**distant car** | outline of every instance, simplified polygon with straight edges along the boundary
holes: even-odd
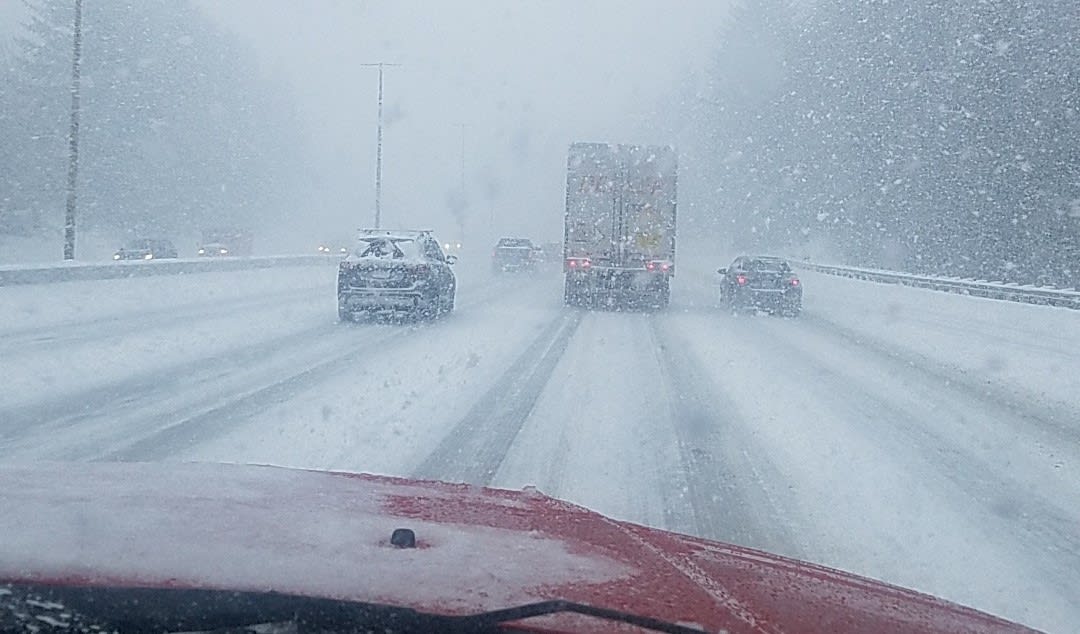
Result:
[[[254,236],[250,230],[232,227],[217,227],[219,228],[204,229],[202,233],[201,244],[205,252],[198,255],[216,257],[220,256],[243,257],[252,256]],[[216,253],[209,248],[214,246],[219,247]],[[221,247],[225,249],[227,253],[221,253]]]
[[[228,246],[222,243],[208,243],[200,246],[197,252],[198,256],[203,257],[225,257],[230,255],[230,250]]]
[[[455,303],[456,278],[450,266],[457,260],[456,256],[445,254],[429,231],[396,231],[370,230],[364,232],[348,256],[339,265],[337,293],[339,319],[349,322],[362,313],[403,313],[418,317],[432,318],[453,311]]]
[[[449,241],[443,242],[443,248],[446,254],[460,255],[463,247],[463,243],[459,240],[455,240],[453,241]]]
[[[783,258],[767,256],[740,256],[728,267],[717,270],[722,277],[720,284],[720,299],[734,311],[741,311],[762,309],[770,313],[794,317],[800,314],[802,306],[802,282]]]
[[[131,241],[114,253],[113,259],[117,261],[124,260],[147,260],[173,258],[178,258],[177,250],[171,241],[163,239],[138,239]]]
[[[539,260],[536,247],[529,238],[503,237],[498,242],[493,251],[493,272],[500,273],[510,271],[529,271],[534,270]]]

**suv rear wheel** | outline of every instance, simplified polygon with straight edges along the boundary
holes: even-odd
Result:
[[[456,295],[455,289],[451,288],[442,296],[441,307],[441,313],[445,315],[454,311]]]

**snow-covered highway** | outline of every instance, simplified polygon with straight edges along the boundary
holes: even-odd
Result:
[[[1080,311],[1016,304],[804,273],[805,311],[799,319],[728,315],[715,307],[709,272],[722,262],[681,269],[670,310],[663,313],[584,312],[563,307],[559,273],[493,277],[480,270],[461,269],[457,312],[430,324],[336,323],[333,268],[314,267],[61,284],[0,289],[0,460],[228,461],[381,473],[517,488],[528,486],[618,518],[773,551],[909,586],[1050,631],[1070,631],[1080,615]]]

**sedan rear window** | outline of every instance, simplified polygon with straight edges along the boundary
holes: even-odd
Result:
[[[753,272],[775,272],[786,273],[790,272],[790,268],[786,261],[780,260],[750,260],[747,264],[746,270]]]
[[[532,245],[530,239],[510,238],[504,238],[499,241],[497,247],[531,247]]]

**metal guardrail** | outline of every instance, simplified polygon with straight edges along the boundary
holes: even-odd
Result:
[[[331,255],[284,255],[280,256],[168,259],[144,261],[126,261],[101,263],[66,262],[49,265],[14,265],[0,266],[0,286],[43,284],[74,281],[117,279],[136,277],[248,270],[282,267],[337,264],[341,258]]]
[[[856,279],[936,290],[992,299],[1002,300],[1041,305],[1080,309],[1080,290],[1050,288],[980,280],[920,275],[865,268],[820,264],[797,260],[791,260],[795,267],[828,274]]]

